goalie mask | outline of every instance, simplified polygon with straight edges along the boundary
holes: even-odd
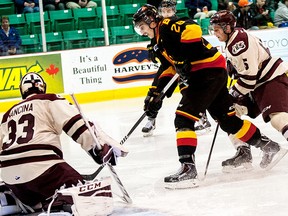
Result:
[[[20,83],[20,87],[19,87],[21,92],[22,98],[25,99],[30,95],[33,94],[42,94],[46,93],[46,84],[43,79],[39,74],[32,72],[33,73],[28,73],[21,79]]]
[[[158,23],[158,22],[160,19],[157,9],[153,6],[149,4],[145,4],[145,5],[138,9],[136,13],[133,16],[133,23],[136,33],[142,36],[146,36],[148,35],[144,35],[142,30],[143,26],[143,24],[147,24],[151,29],[157,28],[155,27],[157,26],[153,27],[151,25],[153,22]]]

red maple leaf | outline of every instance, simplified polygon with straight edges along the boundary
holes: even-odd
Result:
[[[50,75],[54,76],[55,75],[59,72],[59,68],[57,66],[56,68],[54,64],[52,64],[49,66],[50,67],[46,69],[46,72]]]

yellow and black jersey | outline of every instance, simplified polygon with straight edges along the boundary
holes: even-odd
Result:
[[[161,20],[157,28],[156,38],[158,46],[162,54],[169,63],[173,66],[175,62],[181,62],[185,61],[191,62],[192,66],[192,72],[200,70],[206,68],[226,68],[225,60],[221,53],[206,40],[202,37],[202,33],[201,28],[198,24],[191,19],[183,18],[168,18]],[[168,68],[169,66],[164,62],[160,62]]]

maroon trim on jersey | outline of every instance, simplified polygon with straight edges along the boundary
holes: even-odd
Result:
[[[17,104],[13,105],[3,116],[2,123],[5,123],[7,120],[10,113],[13,108],[17,106],[26,102],[28,102],[34,100],[48,100],[52,101],[59,100],[64,100],[66,99],[58,96],[59,95],[53,94],[37,94],[35,95],[34,95],[22,101]]]
[[[72,136],[71,136],[74,141],[78,141],[77,140],[82,134],[82,133],[88,129],[86,125],[85,124],[83,125],[76,130]]]
[[[230,54],[234,56],[236,56],[240,55],[244,52],[249,48],[248,37],[246,32],[240,29],[238,29],[237,34],[233,41],[231,42],[227,48]],[[241,42],[242,40],[243,44]],[[234,52],[237,51],[236,53]]]
[[[63,130],[65,133],[69,133],[68,132],[76,122],[82,119],[81,115],[79,114],[78,114],[73,117],[64,125]]]
[[[283,62],[283,60],[279,58],[273,65],[270,69],[268,73],[263,76],[258,82],[259,83],[266,82],[274,73],[277,69],[279,65]],[[265,68],[264,67],[263,64],[261,70]],[[268,65],[268,62],[267,63]]]
[[[12,149],[4,150],[1,153],[1,155],[9,155],[21,153],[29,151],[38,150],[51,150],[55,152],[58,156],[58,157],[63,158],[63,154],[61,150],[54,146],[47,144],[28,144],[30,145],[21,146]]]
[[[242,81],[241,78],[237,80],[237,83],[244,88],[252,90],[254,89],[256,82],[254,85],[250,85]],[[237,91],[242,94],[238,89]],[[254,78],[253,80],[255,80]]]
[[[37,162],[43,161],[54,160],[63,160],[58,155],[52,154],[50,155],[44,155],[34,156],[19,158],[10,160],[2,161],[1,162],[1,166],[2,168],[5,167],[13,166],[21,164]]]

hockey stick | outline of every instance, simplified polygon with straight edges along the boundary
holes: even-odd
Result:
[[[82,176],[84,180],[89,181],[91,181],[95,179],[96,177],[101,171],[104,167],[106,165],[102,164],[101,165],[94,173],[90,174],[81,174],[81,176]]]
[[[96,177],[105,166],[107,164],[117,184],[123,195],[121,198],[122,198],[122,200],[128,203],[132,203],[132,200],[129,195],[121,181],[116,172],[114,168],[108,162],[110,161],[103,163],[96,171],[96,172],[91,175],[90,176],[90,177],[95,176],[94,178]],[[97,139],[95,134],[90,125],[87,119],[85,118],[81,108],[73,93],[70,94],[81,116],[93,139],[96,144],[98,143],[97,147],[100,146],[99,150],[100,148],[101,150],[101,146]]]
[[[216,128],[213,139],[210,149],[210,150],[207,161],[204,174],[204,175],[202,180],[203,182],[206,177],[208,169],[210,162],[211,157],[215,142],[219,127],[219,123],[218,122]],[[233,82],[234,78],[232,75],[228,88],[229,90]]]
[[[168,90],[177,79],[178,79],[179,75],[177,72],[172,78],[166,85],[160,93],[155,99],[156,103],[157,102],[162,99],[163,99],[163,98]],[[146,112],[145,111],[142,115],[133,126],[125,137],[121,140],[120,144],[123,145],[129,137],[134,131],[146,116]]]

